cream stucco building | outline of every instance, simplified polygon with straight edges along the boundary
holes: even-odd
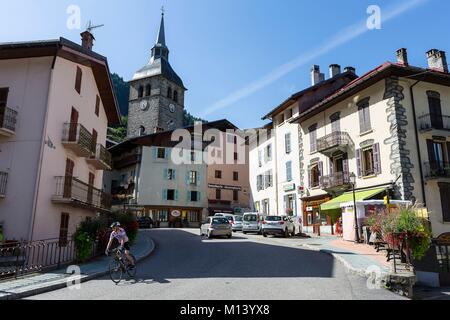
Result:
[[[109,212],[109,196],[103,192],[103,170],[110,169],[110,156],[105,147],[108,122],[114,124],[121,123],[106,58],[92,51],[93,36],[85,31],[82,46],[65,39],[20,43],[0,44],[0,222],[6,239],[33,240],[64,238],[73,233],[80,222],[101,212]]]

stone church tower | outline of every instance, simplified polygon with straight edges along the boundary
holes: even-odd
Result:
[[[186,90],[181,79],[172,68],[169,62],[169,50],[165,43],[164,13],[162,13],[161,23],[157,40],[151,51],[151,57],[149,63],[141,69],[137,71],[130,82],[129,110],[128,119],[128,138],[179,128],[183,127],[184,95]]]

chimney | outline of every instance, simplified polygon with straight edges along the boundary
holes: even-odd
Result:
[[[400,64],[405,65],[403,66],[408,66],[408,59],[407,50],[406,48],[402,48],[396,51],[397,58],[397,62]]]
[[[333,78],[341,73],[341,66],[337,64],[333,64],[329,66],[330,74],[330,78]]]
[[[349,66],[344,68],[344,72],[350,72],[356,74],[356,69],[353,67]]]
[[[449,72],[446,56],[446,52],[435,49],[431,50],[427,52],[428,65],[429,69],[431,69],[447,73]]]
[[[81,33],[82,41],[82,47],[87,50],[92,51],[94,44],[95,36],[94,38],[93,34],[88,31],[83,31],[85,32]]]
[[[315,85],[322,81],[324,81],[320,79],[325,76],[324,75],[320,73],[320,68],[318,65],[314,65],[311,70],[311,82],[313,87]]]

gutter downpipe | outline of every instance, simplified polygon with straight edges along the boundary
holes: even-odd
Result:
[[[49,109],[50,98],[52,94],[52,86],[54,75],[54,70],[56,61],[60,47],[57,43],[56,49],[51,66],[51,69],[49,82],[49,86],[46,104],[46,109],[41,138],[41,143],[37,174],[33,204],[30,225],[28,234],[29,234],[28,238],[29,242],[33,240],[34,232],[35,219],[37,207],[37,203],[39,194],[39,187],[41,179],[43,157],[45,145],[46,145],[45,140],[46,138]]]
[[[417,154],[418,154],[419,169],[421,181],[421,187],[423,202],[424,207],[426,207],[426,203],[425,182],[423,173],[422,160],[420,149],[418,130],[417,122],[417,118],[415,105],[414,92],[414,87],[421,82],[421,80],[417,80],[414,84],[410,86],[410,92],[413,115],[416,143]]]

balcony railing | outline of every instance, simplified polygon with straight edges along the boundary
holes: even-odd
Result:
[[[424,170],[425,178],[430,179],[446,178],[450,178],[450,163],[446,162],[428,162],[424,164]]]
[[[317,140],[317,151],[325,154],[332,153],[339,150],[344,151],[348,149],[349,147],[353,147],[354,144],[348,133],[346,132],[337,131],[330,134]]]
[[[322,176],[320,180],[320,184],[323,190],[324,189],[325,190],[339,188],[345,188],[349,186],[350,184],[350,173],[348,172],[336,172],[336,173],[326,176]]]
[[[92,148],[92,136],[86,128],[80,124],[76,123],[65,123],[63,129],[63,133],[62,144],[67,148],[75,152],[77,156],[84,157],[90,157],[93,155]]]
[[[419,127],[421,131],[440,130],[446,130],[450,131],[450,116],[443,115],[437,114],[428,114],[419,117]]]
[[[0,135],[9,136],[7,137],[14,135],[16,131],[16,127],[18,112],[14,110],[4,106],[0,108]]]
[[[5,197],[6,195],[6,190],[8,177],[8,173],[4,172],[0,172],[0,198]]]
[[[52,199],[53,202],[58,203],[63,203],[96,211],[100,211],[109,212],[111,207],[111,195],[104,192],[90,185],[72,177],[56,177],[56,191]]]
[[[85,160],[92,165],[98,170],[110,170],[112,167],[112,158],[110,153],[103,145],[99,144],[97,144],[95,150],[95,155],[94,155],[89,158]]]

